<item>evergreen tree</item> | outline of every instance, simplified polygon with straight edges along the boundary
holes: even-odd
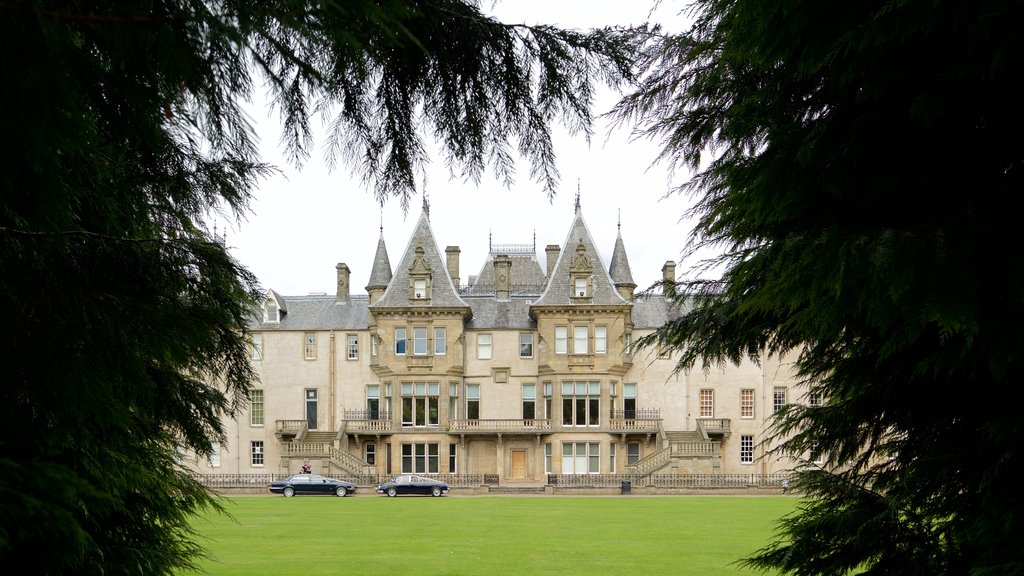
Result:
[[[537,179],[551,192],[557,180],[549,129],[555,121],[589,134],[591,93],[598,82],[618,83],[630,75],[630,32],[610,29],[581,33],[551,28],[506,25],[482,15],[474,0],[218,1],[17,0],[0,3],[1,133],[7,142],[0,160],[0,295],[8,320],[0,338],[0,564],[43,574],[167,574],[193,565],[202,550],[187,524],[193,512],[218,504],[179,463],[178,448],[207,456],[214,441],[225,442],[222,418],[244,407],[253,380],[244,326],[260,296],[257,283],[206,227],[203,220],[216,210],[241,218],[256,184],[274,168],[261,163],[241,105],[264,82],[281,114],[291,158],[300,164],[312,146],[310,122],[322,113],[331,119],[331,156],[362,174],[382,202],[394,196],[407,203],[425,159],[425,137],[437,137],[453,170],[474,179],[488,168],[509,179],[516,152],[528,158]]]
[[[662,159],[696,174],[677,191],[694,195],[698,224],[689,248],[711,246],[720,250],[721,281],[686,280],[683,291],[695,309],[646,340],[682,350],[681,368],[756,358],[761,353],[798,353],[798,373],[824,402],[821,406],[791,405],[773,422],[769,442],[802,461],[792,486],[810,496],[794,515],[782,520],[777,541],[746,559],[747,566],[796,574],[1018,574],[1024,572],[1024,498],[1020,478],[1024,424],[1021,418],[1024,336],[1024,230],[1010,204],[1024,189],[1024,111],[1017,87],[1024,61],[1024,3],[1010,0],[818,2],[814,1],[698,0],[693,7],[694,25],[687,33],[651,40],[641,61],[648,70],[639,89],[618,104],[617,118],[664,142]]]

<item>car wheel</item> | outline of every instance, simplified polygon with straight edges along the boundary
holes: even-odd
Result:
[[[441,496],[442,492],[441,488],[437,486],[434,486],[431,492],[432,496],[437,497]]]
[[[295,490],[294,492],[294,488],[290,487],[285,487],[282,492],[285,497],[290,497],[294,496]]]
[[[336,495],[339,497],[344,497],[347,495],[347,491],[345,487],[343,486],[339,486],[336,490]]]
[[[389,497],[393,497],[397,496],[397,490],[393,487],[391,487],[387,489],[387,494]]]

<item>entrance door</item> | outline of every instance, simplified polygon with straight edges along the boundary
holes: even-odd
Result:
[[[306,418],[309,431],[310,430],[317,430],[317,389],[306,389],[305,393],[306,411]]]
[[[514,479],[525,479],[527,475],[526,456],[526,450],[511,450],[511,477]]]

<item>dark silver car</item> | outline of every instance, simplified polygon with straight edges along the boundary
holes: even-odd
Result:
[[[335,495],[341,497],[352,494],[356,491],[356,487],[353,483],[326,477],[316,474],[301,473],[292,476],[286,480],[271,483],[268,488],[271,493],[280,494],[289,497],[300,494],[305,495]]]
[[[449,485],[445,482],[413,474],[402,474],[392,479],[377,486],[376,491],[379,494],[385,494],[390,497],[394,497],[401,494],[412,494],[431,495],[436,497],[444,495],[449,492]]]

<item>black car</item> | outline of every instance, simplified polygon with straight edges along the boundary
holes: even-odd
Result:
[[[437,497],[449,493],[449,485],[445,482],[412,474],[402,474],[392,479],[377,486],[376,491],[379,494],[385,494],[390,497],[394,497],[401,494],[414,494],[431,495]]]
[[[352,483],[345,481],[330,478],[315,474],[295,474],[286,480],[273,482],[269,486],[269,492],[289,497],[299,494],[322,495],[335,495],[341,497],[352,494],[356,491],[356,486]]]

